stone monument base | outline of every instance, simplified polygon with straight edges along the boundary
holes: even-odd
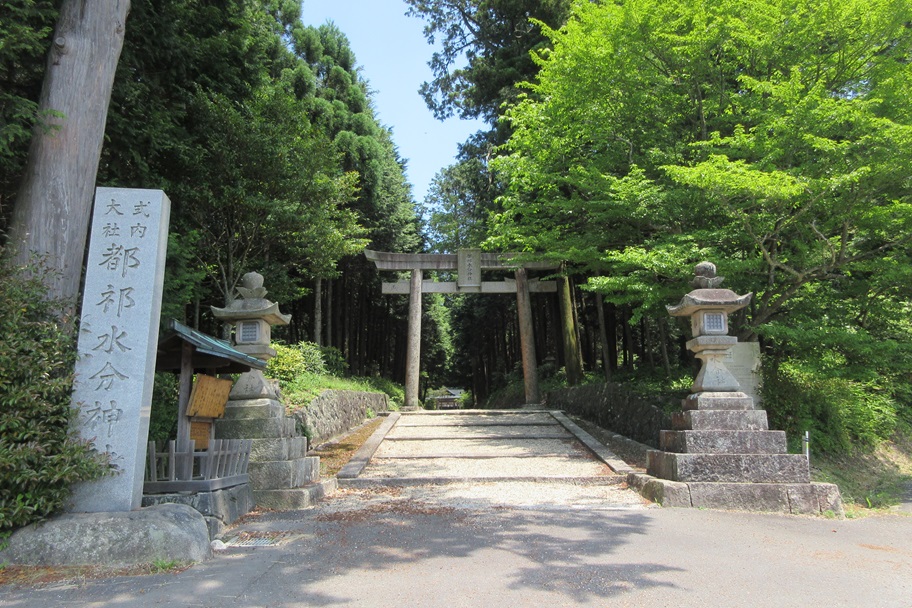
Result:
[[[189,505],[163,504],[134,511],[123,512],[69,513],[18,530],[10,537],[8,546],[0,552],[0,562],[16,565],[65,566],[87,565],[91,566],[124,567],[149,564],[157,561],[192,562],[203,561],[211,556],[209,532],[203,516]]]
[[[211,491],[168,493],[164,494],[147,494],[143,496],[142,505],[146,507],[162,504],[178,504],[190,506],[202,514],[208,527],[210,538],[215,538],[220,535],[234,522],[251,511],[254,506],[253,492],[249,482],[228,488]]]
[[[840,518],[844,517],[843,506],[837,485],[825,483],[778,483],[680,482],[657,478],[647,474],[629,473],[626,482],[644,497],[665,507],[706,508],[781,513],[800,515],[829,515]]]
[[[838,487],[832,484],[811,483],[808,460],[803,455],[787,453],[785,432],[768,430],[767,414],[764,410],[754,409],[753,399],[744,393],[719,391],[696,393],[683,400],[682,411],[672,416],[673,430],[660,431],[660,450],[650,450],[647,455],[647,475],[631,473],[627,482],[647,498],[664,506],[730,509],[782,513],[845,516]]]

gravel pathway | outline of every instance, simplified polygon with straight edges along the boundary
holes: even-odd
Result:
[[[645,502],[634,492],[627,489],[624,479],[589,449],[553,415],[547,411],[527,412],[498,411],[489,413],[404,413],[388,432],[359,476],[342,484],[362,501],[369,491],[381,492],[376,499],[410,500],[457,508],[515,507],[520,508],[643,508]]]

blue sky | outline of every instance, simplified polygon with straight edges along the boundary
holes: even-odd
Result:
[[[436,120],[417,91],[421,83],[431,79],[431,71],[427,64],[434,49],[426,43],[422,32],[424,20],[404,16],[408,6],[401,0],[302,0],[302,21],[306,24],[318,26],[331,19],[348,38],[364,77],[369,83],[375,108],[379,121],[393,130],[393,137],[402,158],[407,159],[408,174],[416,201],[422,204],[430,182],[439,170],[453,163],[459,143],[484,126],[480,121],[466,121],[453,118],[443,122]]]

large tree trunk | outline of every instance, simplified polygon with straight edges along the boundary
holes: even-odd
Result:
[[[124,39],[126,18],[130,7],[130,0],[63,0],[38,107],[43,115],[54,114],[47,121],[49,128],[36,128],[32,138],[28,161],[12,216],[9,242],[14,250],[16,264],[27,264],[33,252],[46,257],[50,267],[61,274],[49,288],[50,296],[76,301],[79,291],[84,253],[99,161],[114,78]]]
[[[576,329],[574,310],[571,292],[570,277],[565,275],[558,278],[559,299],[561,307],[562,322],[561,326],[564,346],[566,376],[568,385],[573,386],[580,384],[583,378],[581,355],[579,348],[578,335]]]
[[[598,318],[599,332],[603,366],[606,382],[612,381],[612,366],[611,351],[609,344],[605,313],[604,308],[603,295],[598,292],[594,293]]]

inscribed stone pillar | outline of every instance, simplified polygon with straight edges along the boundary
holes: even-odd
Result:
[[[525,400],[526,405],[540,404],[540,400],[537,373],[537,365],[534,338],[531,305],[525,268],[517,268],[515,272],[520,337],[524,378]]]
[[[409,409],[419,409],[419,397],[420,352],[422,305],[422,287],[423,271],[414,268],[411,275],[409,305],[405,395],[404,408]]]
[[[96,192],[82,305],[73,404],[79,411],[76,424],[81,437],[92,441],[98,451],[107,454],[116,474],[95,481],[78,484],[74,489],[74,500],[71,510],[75,512],[126,511],[138,509],[141,503],[151,400],[159,326],[170,208],[170,201],[161,190],[98,188]]]

